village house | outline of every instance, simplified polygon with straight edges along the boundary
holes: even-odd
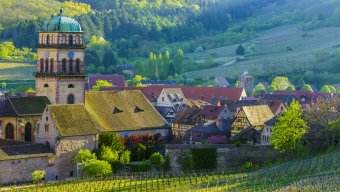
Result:
[[[169,136],[170,127],[165,120],[157,111],[154,107],[145,97],[140,91],[136,90],[131,91],[109,92],[86,92],[85,97],[85,107],[100,129],[104,132],[116,132],[122,136],[128,136],[132,134],[137,134],[145,132],[149,132],[153,134],[160,134],[165,137]]]
[[[275,125],[277,122],[277,116],[275,116],[269,120],[265,122],[265,127],[262,129],[261,134],[261,145],[270,145],[270,139],[272,135],[273,129]]]
[[[65,178],[76,176],[77,169],[76,168],[76,164],[74,157],[80,149],[87,149],[92,150],[98,148],[98,139],[99,129],[86,110],[83,104],[76,104],[72,105],[48,105],[44,111],[42,117],[39,127],[36,130],[36,137],[35,142],[42,143],[54,153],[54,157],[50,165],[46,170],[46,179]]]
[[[233,119],[233,113],[229,111],[227,107],[225,106],[218,106],[206,105],[208,106],[204,106],[200,111],[198,115],[199,120],[201,121],[214,122],[217,120],[222,119],[222,120]]]
[[[203,107],[208,105],[212,105],[212,104],[206,101],[191,99],[187,99],[187,106],[192,107],[190,108],[194,107],[202,109]]]
[[[256,106],[246,106],[241,108],[239,112],[238,112],[234,122],[232,125],[232,135],[235,135],[239,133],[243,130],[249,127],[252,127],[256,129],[254,130],[261,131],[264,127],[264,123],[273,117],[274,117],[274,115],[268,106],[269,105],[258,105]]]
[[[230,139],[235,142],[238,141],[242,143],[255,144],[260,144],[261,140],[261,132],[255,128],[251,126],[249,126],[236,134]]]
[[[180,110],[176,110],[172,107],[169,107],[155,106],[155,108],[162,116],[168,123],[171,123],[176,116],[178,111]]]
[[[181,89],[179,88],[164,88],[160,94],[157,99],[156,106],[163,107],[171,107],[176,110],[176,111],[185,106],[186,106],[186,99]]]
[[[184,107],[186,108],[182,108],[178,114],[177,114],[172,123],[172,136],[178,139],[180,139],[184,137],[186,133],[186,131],[195,126],[198,125],[200,120],[197,117],[200,111],[200,109],[196,107]]]
[[[35,138],[34,133],[37,126],[38,128],[41,116],[45,108],[50,102],[47,97],[41,96],[43,97],[11,97],[5,98],[0,101],[0,139],[7,139],[32,142]]]

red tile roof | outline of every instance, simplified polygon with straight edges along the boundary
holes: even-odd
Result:
[[[90,74],[89,73],[87,82],[88,84],[88,88],[91,89],[92,89],[93,86],[96,85],[96,81],[99,80],[105,80],[109,82],[118,87],[125,87],[125,79],[124,75],[106,75],[94,74]]]
[[[222,106],[204,106],[202,110],[201,110],[199,114],[203,117],[207,119],[208,120],[217,120],[218,118],[218,117],[222,111],[226,109],[226,107]]]
[[[104,87],[100,90],[108,91],[109,90],[140,90],[151,102],[155,102],[157,99],[163,88],[181,88],[182,91],[187,99],[193,99],[207,101],[214,98],[225,98],[229,100],[240,100],[242,99],[243,89],[241,88],[234,88],[212,87],[206,87],[184,86],[171,86],[151,85],[153,86],[141,87],[127,87],[123,88],[109,87]]]
[[[316,102],[321,99],[326,99],[332,97],[332,94],[330,93],[315,93],[308,91],[297,90],[295,91],[275,91],[274,94],[281,95],[294,95],[303,105],[303,103],[310,104]],[[306,101],[304,102],[301,101],[302,98],[305,98]]]

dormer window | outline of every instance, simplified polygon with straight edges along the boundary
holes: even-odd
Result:
[[[137,106],[136,105],[134,112],[137,113],[145,111],[144,110],[140,108]]]
[[[113,109],[113,114],[122,113],[123,111],[116,107]]]

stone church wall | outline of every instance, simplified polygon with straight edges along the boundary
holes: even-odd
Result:
[[[242,165],[246,162],[263,163],[267,160],[272,159],[276,159],[278,156],[278,151],[274,150],[272,146],[263,146],[241,145],[239,148],[234,145],[183,145],[179,144],[177,145],[166,145],[166,155],[170,156],[171,162],[171,166],[173,171],[177,171],[182,170],[182,164],[183,158],[185,154],[190,153],[190,149],[197,148],[216,148],[218,155],[217,159],[218,167],[223,169],[224,168],[230,168]]]

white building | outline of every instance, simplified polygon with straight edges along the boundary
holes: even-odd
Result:
[[[262,129],[261,134],[261,145],[270,145],[270,139],[272,135],[273,130],[273,126],[274,128],[276,121],[277,123],[277,116],[275,116],[269,120],[265,122],[265,127]]]
[[[160,94],[157,99],[156,106],[163,107],[173,107],[176,111],[184,106],[186,106],[186,99],[181,89],[179,88],[164,88]]]

